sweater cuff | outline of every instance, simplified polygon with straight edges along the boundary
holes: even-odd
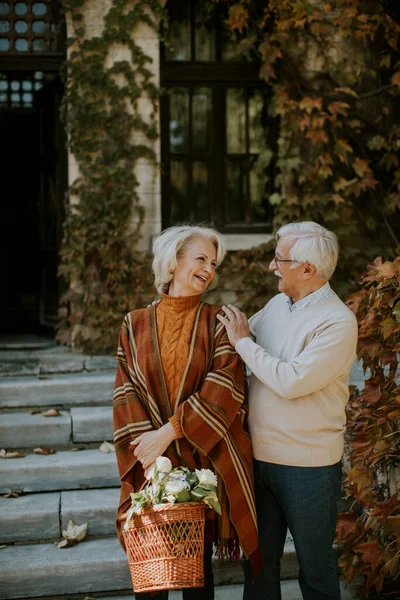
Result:
[[[169,422],[171,423],[174,428],[177,438],[178,439],[182,439],[184,436],[180,423],[179,416],[176,414],[169,418]]]
[[[256,343],[250,338],[252,337],[245,337],[243,338],[242,338],[236,343],[235,348],[236,352],[243,358],[243,354],[241,353],[245,353],[247,347],[248,348],[252,348],[250,347]]]

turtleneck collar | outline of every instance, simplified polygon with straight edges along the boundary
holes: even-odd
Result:
[[[181,311],[189,310],[195,307],[200,303],[201,299],[201,295],[184,296],[180,297],[170,296],[163,290],[162,296],[162,300],[159,305],[172,310]]]

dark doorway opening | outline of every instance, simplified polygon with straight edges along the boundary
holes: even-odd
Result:
[[[64,200],[67,187],[67,161],[66,138],[60,119],[60,108],[63,95],[63,83],[60,75],[66,56],[66,27],[60,0],[8,0],[0,3],[0,262],[2,281],[0,299],[0,348],[11,348],[16,338],[23,346],[24,336],[33,339],[44,336],[54,339],[60,293],[60,282],[57,276],[64,215]]]
[[[3,283],[0,298],[0,326],[2,334],[38,334],[54,337],[60,291],[60,282],[57,275],[64,214],[64,202],[67,185],[67,156],[65,134],[60,119],[60,105],[63,93],[63,86],[59,74],[55,72],[9,70],[0,74],[0,157],[1,175],[0,256]]]

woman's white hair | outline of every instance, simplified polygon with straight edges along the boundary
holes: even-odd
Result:
[[[295,240],[289,254],[291,260],[301,263],[309,262],[315,266],[317,274],[326,281],[330,279],[337,265],[339,248],[336,234],[328,230],[317,223],[310,221],[298,222],[290,223],[281,227],[276,234],[276,240],[290,238]],[[295,269],[295,264],[290,267]]]
[[[153,243],[153,251],[154,257],[152,266],[155,277],[155,286],[159,294],[164,290],[168,289],[170,282],[173,278],[177,263],[178,256],[182,255],[193,240],[203,238],[210,240],[215,246],[217,253],[217,267],[221,264],[226,254],[226,249],[223,237],[218,231],[210,227],[199,225],[183,225],[169,227],[160,233],[155,239]],[[212,289],[218,284],[216,275],[207,289]]]

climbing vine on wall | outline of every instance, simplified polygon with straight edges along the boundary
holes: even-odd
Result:
[[[384,9],[384,3],[379,1],[339,0],[314,2],[299,0],[271,0],[267,3],[225,0],[229,7],[229,24],[244,54],[260,63],[260,77],[271,87],[272,99],[269,110],[280,122],[278,167],[280,172],[276,180],[276,189],[269,199],[275,208],[275,229],[284,222],[308,219],[320,222],[338,234],[341,247],[341,254],[334,287],[344,299],[349,291],[356,288],[366,264],[378,255],[391,259],[400,241],[400,167],[399,160],[400,138],[400,86],[399,25]]]
[[[153,74],[150,68],[152,60],[135,41],[134,32],[143,26],[157,31],[164,11],[157,0],[148,0],[144,3],[125,0],[110,3],[109,9],[105,11],[102,34],[91,37],[88,27],[90,23],[89,0],[63,0],[68,28],[68,56],[66,72],[66,90],[63,112],[70,150],[78,167],[78,177],[69,189],[61,261],[60,274],[67,283],[67,288],[61,300],[60,323],[58,338],[61,343],[73,344],[89,352],[115,349],[117,332],[124,314],[138,304],[141,290],[150,288],[148,258],[133,251],[140,236],[143,212],[138,196],[137,162],[141,159],[155,162],[156,158],[151,146],[158,135],[156,120],[159,91],[153,80]],[[150,120],[142,116],[139,109],[139,100],[145,97],[153,104],[153,111]],[[115,53],[122,57],[118,61],[113,60]],[[96,13],[102,12],[101,6],[96,6]]]

